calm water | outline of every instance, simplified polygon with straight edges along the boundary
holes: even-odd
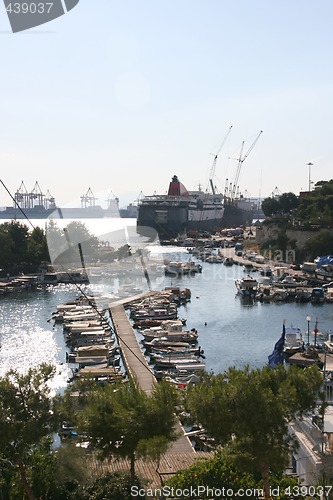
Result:
[[[244,305],[236,294],[235,280],[245,275],[239,266],[227,267],[221,264],[202,263],[203,267],[202,274],[173,279],[167,277],[152,280],[153,287],[159,289],[171,285],[190,288],[192,292],[192,301],[179,309],[179,317],[187,317],[187,329],[196,328],[199,333],[199,343],[206,353],[206,370],[222,371],[232,365],[240,368],[247,364],[258,368],[267,363],[267,359],[280,335],[284,318],[287,326],[300,327],[306,339],[307,325],[306,316],[311,315],[310,330],[314,329],[317,317],[319,330],[326,334],[333,329],[333,304],[318,305],[289,303],[268,304],[256,303],[250,306]],[[2,320],[0,330],[0,376],[11,367],[24,370],[31,366],[35,366],[42,362],[51,362],[57,366],[57,375],[54,381],[54,389],[58,391],[65,387],[67,379],[71,373],[65,362],[66,349],[61,326],[56,326],[49,320],[57,305],[75,298],[80,294],[74,285],[60,285],[43,290],[0,297],[0,312]],[[133,272],[130,276],[99,278],[95,276],[91,280],[96,283],[83,287],[87,293],[116,293],[125,285],[135,285],[147,290],[147,286],[143,276],[136,276]],[[161,247],[156,250],[160,257],[188,260],[190,257],[186,250]]]

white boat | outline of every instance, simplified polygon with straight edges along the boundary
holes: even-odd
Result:
[[[291,356],[297,352],[302,352],[304,349],[304,342],[302,336],[301,330],[299,328],[291,327],[285,327],[285,338],[283,352],[286,356]]]
[[[165,349],[169,347],[174,348],[178,347],[183,349],[191,347],[190,343],[186,342],[178,341],[169,341],[164,337],[160,337],[162,338],[154,338],[150,341],[147,341],[143,340],[142,343],[144,346],[146,350],[150,350],[153,348],[158,349],[160,348]]]
[[[274,302],[283,302],[287,300],[289,296],[289,291],[283,288],[277,288],[275,289],[274,290]]]
[[[333,287],[329,287],[325,289],[325,301],[329,303],[333,303]]]
[[[328,340],[324,341],[324,345],[327,352],[332,353],[333,353],[333,334],[330,334]]]
[[[140,332],[144,335],[145,341],[151,342],[153,339],[157,338],[163,340],[174,342],[178,341],[183,342],[187,342],[192,343],[197,341],[198,335],[197,331],[167,331],[163,330],[158,332],[145,332],[147,333]]]
[[[185,357],[170,357],[160,356],[159,358],[157,355],[154,359],[155,367],[158,368],[163,368],[167,369],[172,368],[177,366],[179,368],[185,365],[191,367],[204,364],[196,356],[192,356],[188,355]]]
[[[185,275],[199,273],[201,273],[202,269],[202,266],[198,263],[196,263],[192,261],[185,262],[179,261],[170,261],[165,267],[165,274],[168,275],[180,276]]]
[[[236,281],[235,283],[238,293],[242,298],[247,299],[255,299],[259,289],[259,284],[257,280],[251,277],[246,277]]]
[[[159,320],[176,319],[177,317],[177,310],[178,309],[174,308],[151,307],[149,308],[133,311],[131,317],[136,321],[148,319],[161,319]]]

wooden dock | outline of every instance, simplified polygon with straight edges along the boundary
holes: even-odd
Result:
[[[115,331],[122,354],[124,364],[127,371],[137,382],[142,389],[149,395],[152,391],[155,383],[157,382],[141,349],[133,329],[127,316],[123,305],[119,304],[110,304],[110,311]],[[184,429],[178,421],[176,427],[177,432],[183,434],[170,447],[169,451],[173,453],[195,453],[195,452],[188,437],[184,435]]]
[[[214,452],[182,453],[169,453],[161,457],[160,463],[156,471],[157,463],[151,460],[136,459],[135,469],[138,476],[148,481],[146,488],[154,489],[163,486],[177,471],[186,469],[192,465],[198,460],[213,458]],[[110,459],[103,461],[99,460],[94,453],[87,458],[87,467],[92,477],[99,477],[108,473],[119,471],[124,471],[128,472],[130,469],[130,463],[128,459]]]

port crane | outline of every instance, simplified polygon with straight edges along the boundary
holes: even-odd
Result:
[[[232,124],[229,128],[227,133],[219,147],[217,152],[214,156],[214,158],[210,173],[209,181],[211,188],[212,194],[214,195],[216,194],[215,189],[213,182],[213,179],[215,174],[217,159],[220,152],[222,148],[226,142],[229,135],[231,131],[232,127]]]
[[[81,206],[82,208],[93,207],[95,206],[95,201],[96,203],[97,198],[95,198],[92,191],[90,187],[89,188],[86,194],[82,196],[81,197]]]
[[[234,200],[236,196],[237,186],[238,188],[238,182],[242,166],[244,162],[251,152],[256,144],[263,131],[261,130],[245,154],[243,156],[243,152],[245,141],[242,142],[240,154],[238,159],[238,163],[235,177],[234,182],[231,188],[231,199]]]
[[[29,193],[28,191],[23,181],[22,181],[20,186],[15,193],[14,198],[14,207],[20,206],[20,208],[25,209],[32,209],[37,206],[40,206],[46,208],[46,204],[47,200],[40,187],[37,180],[33,188]],[[55,202],[54,197],[52,202]]]

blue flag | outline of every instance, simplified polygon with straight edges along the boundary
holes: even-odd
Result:
[[[279,364],[283,364],[284,362],[284,358],[283,351],[285,340],[285,323],[283,323],[283,331],[281,336],[277,342],[276,343],[273,351],[272,354],[268,356],[268,362],[269,366],[274,367],[278,365]]]

